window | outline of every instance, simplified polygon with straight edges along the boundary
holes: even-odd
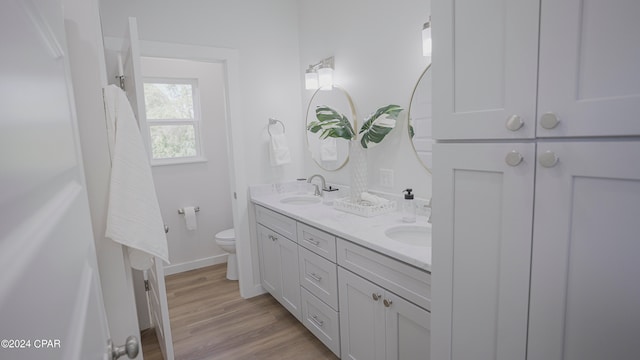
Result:
[[[155,79],[145,78],[144,83],[144,92],[146,116],[150,139],[150,152],[153,165],[182,163],[202,160],[202,154],[200,146],[200,113],[198,97],[197,81],[188,79]]]

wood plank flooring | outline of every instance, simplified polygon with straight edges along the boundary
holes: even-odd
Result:
[[[240,297],[237,281],[230,281],[225,278],[226,264],[221,264],[165,277],[175,356],[176,360],[225,359],[247,359],[251,360],[282,359],[308,360],[337,359],[335,355],[327,348],[271,296],[267,294],[245,300]],[[141,337],[144,360],[163,360],[153,329],[143,331]]]

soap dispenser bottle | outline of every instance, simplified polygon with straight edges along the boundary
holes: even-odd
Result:
[[[414,201],[414,194],[412,194],[412,189],[408,188],[403,191],[405,193],[404,198],[402,213],[402,220],[408,223],[412,223],[416,221],[416,207]]]

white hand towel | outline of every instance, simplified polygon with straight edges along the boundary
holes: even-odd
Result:
[[[197,229],[197,225],[195,209],[193,206],[189,206],[191,207],[184,207],[184,214],[186,226],[187,230],[191,231]]]
[[[322,161],[338,161],[337,146],[337,138],[327,138],[320,141],[320,157]]]
[[[167,241],[148,158],[136,120],[125,93],[113,84],[104,88],[105,107],[108,120],[115,124],[115,145],[113,150],[106,232],[105,236],[119,243],[128,247],[129,256],[132,267],[142,270],[149,269],[153,255],[169,263]]]
[[[286,137],[284,133],[275,133],[271,135],[270,146],[269,145],[270,154],[270,161],[272,166],[277,166],[289,163],[291,162],[291,158],[290,151],[288,146]]]

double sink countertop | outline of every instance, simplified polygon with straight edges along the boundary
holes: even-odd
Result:
[[[410,265],[431,272],[431,265],[432,251],[430,233],[426,234],[425,242],[430,246],[411,244],[391,239],[385,233],[388,229],[399,226],[425,226],[431,229],[426,216],[417,216],[415,224],[403,222],[401,212],[397,211],[371,217],[364,217],[334,209],[333,206],[321,202],[306,204],[285,203],[280,200],[302,195],[296,192],[296,188],[292,186],[257,185],[251,187],[251,201],[256,204],[280,213],[296,220],[317,228]],[[314,196],[309,193],[304,196]]]

